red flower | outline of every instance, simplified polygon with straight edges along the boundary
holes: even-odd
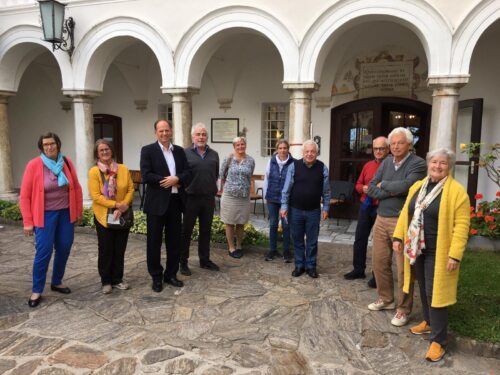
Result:
[[[500,197],[500,191],[497,191],[496,194],[497,197]]]
[[[475,235],[479,232],[475,229],[471,229],[470,232],[471,235]]]
[[[483,195],[479,193],[477,193],[474,198],[477,200],[482,199],[483,199]]]
[[[471,213],[470,216],[470,218],[475,218],[476,216],[476,214],[475,213]]]
[[[477,212],[477,217],[483,217],[483,213],[484,212],[481,211]]]
[[[497,225],[495,224],[493,224],[488,227],[492,230],[496,229]]]
[[[485,222],[493,222],[495,220],[493,216],[491,216],[487,215],[486,217],[485,215]]]
[[[472,212],[473,212],[475,208],[472,206],[470,208],[471,213]]]

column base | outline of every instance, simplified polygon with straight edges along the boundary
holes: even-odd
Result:
[[[4,193],[0,193],[0,200],[11,201],[18,201],[19,199],[19,194],[14,192],[8,192]]]

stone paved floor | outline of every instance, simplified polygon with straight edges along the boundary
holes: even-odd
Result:
[[[422,359],[428,345],[424,338],[411,336],[405,328],[396,328],[389,324],[390,312],[369,312],[365,306],[374,299],[375,293],[362,281],[346,282],[341,275],[350,269],[350,246],[320,243],[319,258],[319,278],[314,280],[305,275],[295,279],[290,276],[293,265],[277,261],[263,262],[263,249],[247,249],[241,261],[230,258],[223,249],[213,249],[212,258],[221,268],[221,272],[211,272],[198,268],[195,255],[190,258],[193,276],[184,279],[186,287],[177,289],[168,286],[159,294],[152,292],[145,262],[145,243],[142,237],[131,237],[126,256],[126,277],[131,286],[129,291],[114,290],[110,296],[101,294],[96,265],[96,237],[94,233],[77,233],[65,280],[74,292],[66,296],[46,290],[42,306],[32,310],[26,305],[31,285],[30,276],[33,254],[33,240],[23,236],[20,227],[6,225],[0,232],[0,374],[192,374],[214,375],[237,374],[280,374],[287,375],[310,374],[330,375],[355,374],[500,374],[500,359],[475,356],[452,348],[441,363],[431,364]]]

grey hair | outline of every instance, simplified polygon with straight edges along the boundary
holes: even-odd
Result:
[[[303,144],[302,149],[303,147],[303,151],[306,145],[314,145],[315,147],[316,152],[319,152],[319,147],[317,143],[313,140],[306,140]]]
[[[403,134],[406,136],[407,142],[411,145],[413,145],[413,134],[407,129],[403,127],[398,127],[394,129],[389,133],[388,137],[389,145],[391,142],[392,137],[398,134]]]
[[[237,144],[235,143],[241,142],[245,142],[243,143],[247,144],[247,142],[246,138],[242,136],[237,136],[239,137],[235,137],[232,142],[233,146]]]
[[[194,134],[197,129],[204,129],[207,133],[208,136],[208,131],[204,123],[199,122],[192,126],[191,131],[191,135],[195,135]]]
[[[450,169],[454,167],[455,166],[456,156],[454,152],[446,148],[440,148],[438,149],[432,150],[427,153],[426,158],[427,163],[428,163],[432,160],[431,159],[437,156],[445,156],[448,160],[448,164]]]
[[[373,139],[372,143],[376,141],[377,140],[383,140],[387,148],[388,147],[390,146],[388,138],[387,138],[383,136],[380,136]]]

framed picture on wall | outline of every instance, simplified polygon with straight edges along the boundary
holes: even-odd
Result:
[[[211,143],[232,143],[233,139],[238,136],[239,132],[239,118],[211,118]]]

